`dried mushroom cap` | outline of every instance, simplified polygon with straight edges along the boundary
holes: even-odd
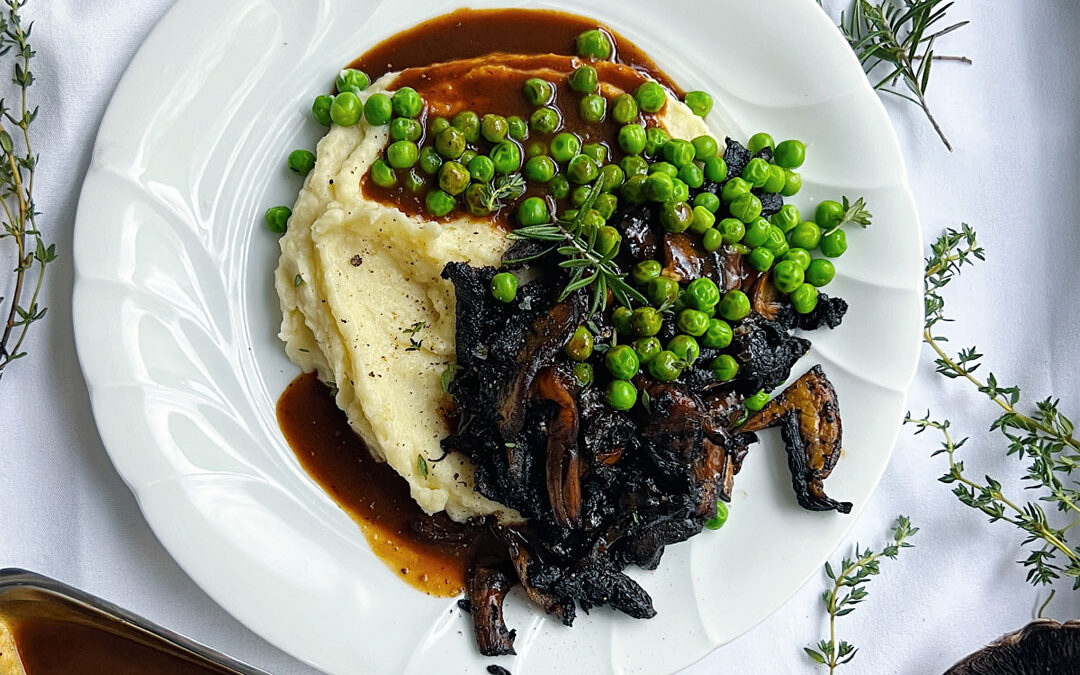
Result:
[[[1070,675],[1080,673],[1080,620],[1073,620],[1063,624],[1047,619],[1038,619],[1020,630],[1006,635],[981,650],[970,655],[946,671],[945,675]]]

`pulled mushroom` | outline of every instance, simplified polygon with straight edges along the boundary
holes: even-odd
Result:
[[[968,656],[950,668],[944,675],[1068,675],[1080,672],[1080,620],[1074,620],[1063,624],[1047,619],[1038,619],[1016,632],[1008,634],[980,650]]]

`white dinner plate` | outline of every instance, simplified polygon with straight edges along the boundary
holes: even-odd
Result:
[[[276,646],[329,673],[481,672],[495,661],[518,675],[549,673],[666,672],[688,665],[763,620],[819,569],[865,506],[889,459],[916,364],[922,315],[920,230],[897,139],[859,64],[833,24],[812,0],[714,0],[631,3],[614,0],[527,2],[521,5],[565,9],[593,16],[637,43],[685,89],[705,89],[718,101],[709,123],[744,138],[758,129],[808,142],[803,189],[794,202],[805,209],[826,198],[865,196],[874,217],[872,228],[848,230],[849,249],[828,292],[846,298],[852,307],[840,329],[818,331],[796,374],[820,362],[840,393],[846,452],[826,486],[831,496],[855,502],[853,514],[811,513],[796,506],[780,438],[771,432],[751,451],[738,478],[728,525],[669,548],[658,571],[630,571],[655,600],[658,617],[642,622],[598,608],[568,629],[535,610],[515,592],[508,604],[508,624],[518,630],[517,657],[481,658],[472,640],[470,619],[450,599],[429,597],[402,583],[370,550],[358,526],[307,476],[282,438],[273,413],[277,397],[297,373],[276,337],[280,316],[272,278],[279,246],[261,221],[267,206],[292,202],[300,185],[283,161],[291,148],[312,147],[322,131],[309,115],[312,98],[328,90],[338,69],[381,39],[460,5],[442,0],[179,0],[142,46],[123,78],[104,117],[80,200],[75,237],[74,321],[78,348],[103,442],[159,539],[191,577],[230,613]]]

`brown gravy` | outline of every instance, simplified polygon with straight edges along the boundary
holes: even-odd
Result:
[[[434,527],[453,531],[459,528],[443,514],[427,516],[410,497],[407,483],[386,464],[374,460],[362,441],[349,426],[345,413],[338,408],[330,390],[312,374],[304,374],[293,381],[281,396],[277,405],[277,418],[285,437],[305,470],[359,524],[375,554],[410,585],[431,595],[449,597],[459,594],[465,586],[465,570],[469,548],[466,544],[438,543],[422,536],[413,529],[413,521],[422,521]]]
[[[144,633],[128,624],[102,615],[98,615],[41,592],[27,589],[17,592],[25,598],[5,603],[1,617],[11,630],[22,665],[28,675],[141,675],[149,672],[158,675],[227,675],[234,672]]]

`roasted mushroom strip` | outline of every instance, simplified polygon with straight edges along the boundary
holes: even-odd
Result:
[[[750,433],[779,425],[786,447],[793,485],[799,504],[804,508],[815,511],[836,510],[842,513],[851,512],[851,502],[838,502],[825,495],[822,482],[828,477],[840,456],[842,441],[842,427],[835,390],[819,366],[815,366],[762,409],[751,417],[739,428],[739,432]]]
[[[556,520],[562,527],[579,527],[581,517],[581,484],[580,479],[581,465],[578,453],[578,410],[574,395],[556,369],[549,367],[540,372],[535,382],[539,398],[554,403],[555,409],[548,427],[546,470],[547,491]]]
[[[507,629],[503,616],[503,601],[507,592],[513,586],[513,580],[499,568],[474,564],[468,571],[467,580],[468,592],[476,640],[480,652],[486,656],[493,656],[515,654],[513,646],[515,634]]]

